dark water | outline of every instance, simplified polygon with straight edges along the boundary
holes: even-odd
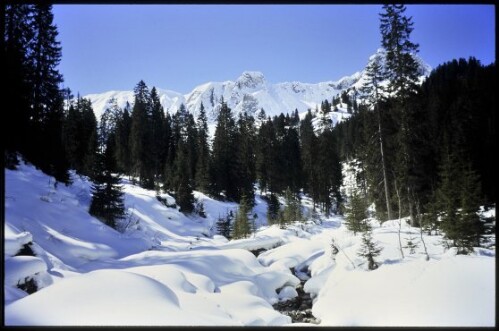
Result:
[[[295,288],[298,294],[297,297],[284,301],[279,302],[273,305],[274,309],[285,315],[291,317],[293,323],[307,323],[318,324],[319,320],[312,315],[312,308],[313,300],[308,292],[307,294],[303,289],[306,281],[310,278],[310,274],[308,268],[304,270],[297,270],[290,268],[291,272],[301,280],[300,284]]]
[[[295,276],[300,279],[300,284],[295,289],[298,295],[297,297],[283,301],[278,302],[272,306],[273,308],[282,314],[291,317],[293,323],[307,323],[318,324],[319,320],[312,315],[312,307],[313,301],[309,293],[306,293],[303,288],[305,283],[311,276],[307,266],[306,268],[300,270],[290,269]],[[268,249],[260,249],[249,251],[257,257]]]

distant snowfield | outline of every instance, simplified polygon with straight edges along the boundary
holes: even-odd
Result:
[[[273,309],[272,304],[297,295],[294,288],[300,281],[289,269],[309,271],[312,277],[305,283],[305,290],[314,297],[313,313],[320,321],[320,326],[495,326],[495,250],[477,248],[474,255],[457,257],[454,250],[444,250],[440,236],[423,236],[431,259],[426,261],[421,242],[413,255],[407,249],[403,260],[400,255],[397,236],[398,220],[374,224],[374,238],[384,248],[377,260],[381,265],[376,271],[367,271],[365,262],[355,255],[360,246],[360,235],[355,236],[344,227],[341,217],[322,218],[322,225],[309,222],[290,226],[286,229],[265,225],[266,202],[257,197],[255,210],[260,228],[255,235],[246,239],[229,241],[215,233],[216,218],[238,208],[236,204],[216,201],[198,192],[195,196],[204,203],[207,217],[186,216],[158,201],[154,193],[124,181],[125,204],[130,214],[130,224],[124,233],[117,232],[89,215],[87,211],[91,200],[90,182],[73,174],[74,185],[67,187],[61,184],[54,188],[54,180],[30,166],[21,164],[18,171],[6,170],[4,239],[5,275],[4,285],[5,325],[236,325],[267,326],[291,325],[291,319]],[[15,286],[32,277],[41,289],[30,295]],[[412,236],[419,240],[419,231],[403,223],[402,240]],[[13,256],[29,241],[36,256]],[[333,237],[340,250],[333,260],[330,245]],[[257,257],[247,250],[268,249]],[[304,200],[304,208],[310,208],[309,200]],[[174,198],[164,195],[170,202]]]

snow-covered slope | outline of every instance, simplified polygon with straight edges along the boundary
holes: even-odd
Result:
[[[258,194],[253,212],[257,214],[259,229],[249,238],[229,241],[215,233],[214,224],[217,218],[237,208],[237,204],[214,200],[196,191],[195,197],[205,205],[206,219],[196,215],[185,216],[175,207],[167,207],[158,200],[154,191],[145,190],[124,180],[125,206],[130,216],[122,223],[120,232],[108,227],[88,214],[91,182],[72,174],[73,185],[65,187],[29,165],[21,164],[18,171],[5,170],[5,190],[4,257],[5,261],[4,304],[6,325],[241,325],[270,326],[290,325],[291,319],[275,310],[272,305],[296,297],[299,280],[304,281],[304,290],[314,299],[311,311],[322,326],[495,326],[495,235],[490,235],[490,248],[475,248],[475,254],[460,256],[452,249],[445,249],[440,235],[423,235],[430,259],[426,261],[419,229],[410,227],[404,219],[401,226],[401,235],[404,245],[410,237],[417,245],[413,253],[404,248],[406,258],[401,258],[398,246],[398,219],[381,224],[372,219],[373,239],[384,249],[376,259],[381,267],[369,272],[364,259],[357,256],[362,237],[347,230],[340,216],[325,217],[319,213],[312,221],[290,225],[286,229],[266,225],[266,203]],[[39,290],[30,295],[20,289],[31,278]],[[311,216],[312,204],[309,198],[302,197],[302,208],[307,216]],[[332,255],[331,244],[333,238],[339,250],[336,255]],[[257,257],[247,250],[268,249]],[[165,194],[161,196],[171,206],[174,198]],[[495,210],[489,210],[489,216],[495,216]],[[28,254],[27,245],[35,256]]]
[[[132,107],[133,106],[134,100],[134,91],[109,91],[103,93],[86,95],[85,98],[89,99],[92,103],[93,108],[97,118],[99,120],[105,109],[110,106],[109,100],[115,99],[118,106],[124,108],[128,101]],[[165,110],[171,113],[176,112],[182,103],[185,103],[185,97],[181,94],[173,91],[157,88],[158,94],[160,97],[160,101]]]
[[[197,115],[202,102],[207,112],[209,121],[213,123],[218,113],[221,99],[223,98],[236,115],[243,110],[253,114],[263,108],[268,116],[290,113],[297,109],[299,113],[305,113],[309,108],[313,110],[325,100],[331,101],[333,97],[346,90],[354,88],[359,89],[365,81],[365,69],[348,76],[344,77],[336,81],[330,81],[317,83],[287,82],[273,84],[267,81],[263,73],[255,71],[244,71],[238,79],[221,82],[208,82],[196,87],[189,93],[185,95],[168,90],[158,89],[162,104],[165,110],[171,113],[176,111],[182,102],[190,112]],[[134,100],[132,91],[111,91],[99,94],[93,94],[84,96],[91,100],[97,117],[101,115],[106,108],[107,103],[110,98],[115,98],[119,107],[124,107],[127,101],[132,105]],[[432,68],[417,56],[417,60],[420,65],[420,73],[422,77],[429,75]],[[369,60],[375,57],[385,57],[384,51],[380,48]]]

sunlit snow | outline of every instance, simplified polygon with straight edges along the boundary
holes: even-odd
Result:
[[[54,180],[29,165],[21,164],[17,171],[5,170],[4,285],[5,324],[10,325],[238,325],[264,326],[291,325],[291,318],[276,311],[271,305],[298,296],[295,288],[302,279],[306,280],[304,288],[314,299],[312,312],[322,326],[495,326],[495,249],[476,248],[474,254],[467,256],[456,255],[454,250],[445,250],[439,235],[423,236],[431,259],[427,262],[421,242],[414,254],[406,253],[402,260],[398,247],[398,219],[381,224],[373,221],[373,238],[384,248],[377,260],[381,266],[376,270],[368,271],[364,260],[355,255],[361,244],[360,238],[347,230],[340,216],[325,217],[319,214],[322,223],[309,221],[282,229],[266,224],[266,202],[258,196],[253,213],[257,214],[258,232],[245,239],[229,241],[216,233],[215,223],[218,217],[237,209],[237,204],[214,200],[199,192],[195,192],[196,198],[204,204],[206,219],[195,215],[186,216],[157,200],[155,192],[143,189],[123,179],[126,206],[129,216],[120,233],[87,214],[91,198],[91,182],[72,173],[73,186],[54,185]],[[16,287],[27,278],[35,279],[39,290],[30,295]],[[402,240],[413,237],[420,241],[419,229],[411,227],[402,219]],[[29,242],[36,256],[14,256]],[[333,257],[330,245],[333,237],[340,251]],[[310,200],[302,199],[304,209],[310,209]],[[256,257],[249,251],[268,249]],[[162,195],[170,204],[174,197]]]

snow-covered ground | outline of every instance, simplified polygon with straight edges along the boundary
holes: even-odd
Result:
[[[114,231],[87,213],[91,198],[90,182],[73,174],[73,186],[66,187],[60,183],[54,188],[54,180],[28,165],[21,164],[18,171],[5,170],[5,194],[4,253],[5,261],[4,298],[5,325],[290,325],[292,319],[273,309],[272,304],[297,296],[296,287],[305,273],[311,274],[303,287],[314,299],[312,311],[322,326],[495,326],[495,249],[476,248],[474,255],[457,256],[454,250],[445,250],[440,236],[423,236],[431,260],[426,261],[418,229],[402,224],[402,242],[413,236],[418,246],[412,255],[407,248],[403,260],[398,249],[398,220],[382,223],[373,222],[373,237],[383,249],[376,259],[380,266],[377,270],[368,271],[364,260],[356,255],[361,244],[360,235],[355,236],[344,227],[340,216],[321,217],[322,223],[308,222],[289,226],[285,229],[265,225],[266,202],[258,196],[253,213],[257,214],[258,231],[249,238],[229,241],[215,233],[216,218],[238,208],[236,204],[216,201],[196,191],[195,197],[204,204],[206,218],[184,215],[158,201],[155,191],[147,191],[124,180],[125,202],[129,216],[122,225],[123,232]],[[16,287],[31,278],[37,283],[38,291],[30,295]],[[28,243],[36,256],[15,256]],[[333,237],[339,252],[333,256],[330,248]],[[268,249],[256,258],[249,250]],[[163,194],[163,198],[170,203],[175,199]],[[298,272],[292,275],[290,267]],[[311,205],[305,201],[304,209]]]

